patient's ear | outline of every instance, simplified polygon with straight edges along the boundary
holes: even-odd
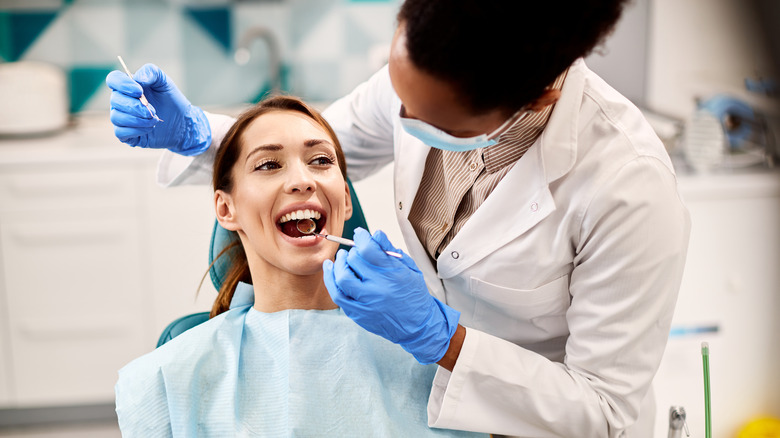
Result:
[[[349,185],[345,182],[346,199],[345,220],[345,221],[350,219],[352,215],[353,211],[353,209],[350,192]]]
[[[232,196],[228,193],[221,190],[217,190],[214,195],[216,218],[220,225],[224,228],[230,231],[238,231],[239,227],[236,217]]]

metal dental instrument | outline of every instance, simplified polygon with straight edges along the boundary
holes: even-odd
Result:
[[[153,113],[150,107],[150,104],[147,99],[142,92],[139,100],[147,109],[152,117],[160,122],[164,121],[155,114]],[[130,78],[133,79],[133,75],[123,60],[121,56],[118,55],[117,57],[123,68]]]
[[[354,241],[345,238],[317,233],[314,231],[316,228],[316,223],[311,219],[301,219],[297,221],[296,226],[300,233],[318,236],[330,241],[349,246],[354,247],[355,245]],[[402,258],[402,254],[391,251],[385,251],[386,254],[398,258]]]

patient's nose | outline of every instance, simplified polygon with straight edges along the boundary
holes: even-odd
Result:
[[[316,183],[310,170],[303,164],[290,166],[288,169],[287,181],[286,186],[286,190],[288,193],[303,192],[310,192],[315,191]]]

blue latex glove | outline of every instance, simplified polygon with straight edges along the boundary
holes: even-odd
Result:
[[[182,155],[190,156],[197,155],[207,150],[211,142],[211,130],[205,115],[201,109],[192,105],[160,68],[152,64],[146,64],[137,71],[132,79],[125,73],[117,70],[108,74],[106,81],[108,87],[112,89],[110,119],[114,126],[115,136],[121,141],[132,146],[148,148],[165,148]],[[139,99],[143,90],[152,110],[163,122],[157,121]]]
[[[335,263],[327,259],[323,264],[325,284],[334,302],[343,309],[344,313],[366,330],[399,344],[422,364],[436,363],[443,357],[457,328],[460,313],[444,304],[429,294],[422,275],[412,259],[406,254],[400,259],[387,255],[384,251],[402,252],[391,245],[384,232],[378,231],[372,236],[365,229],[357,228],[354,234],[355,246],[348,252],[342,249],[337,254]]]

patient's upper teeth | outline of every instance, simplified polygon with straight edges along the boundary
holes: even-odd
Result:
[[[321,218],[321,213],[315,210],[306,209],[304,210],[299,210],[288,213],[284,215],[280,218],[280,223],[282,223],[294,220],[311,219],[317,220]]]

